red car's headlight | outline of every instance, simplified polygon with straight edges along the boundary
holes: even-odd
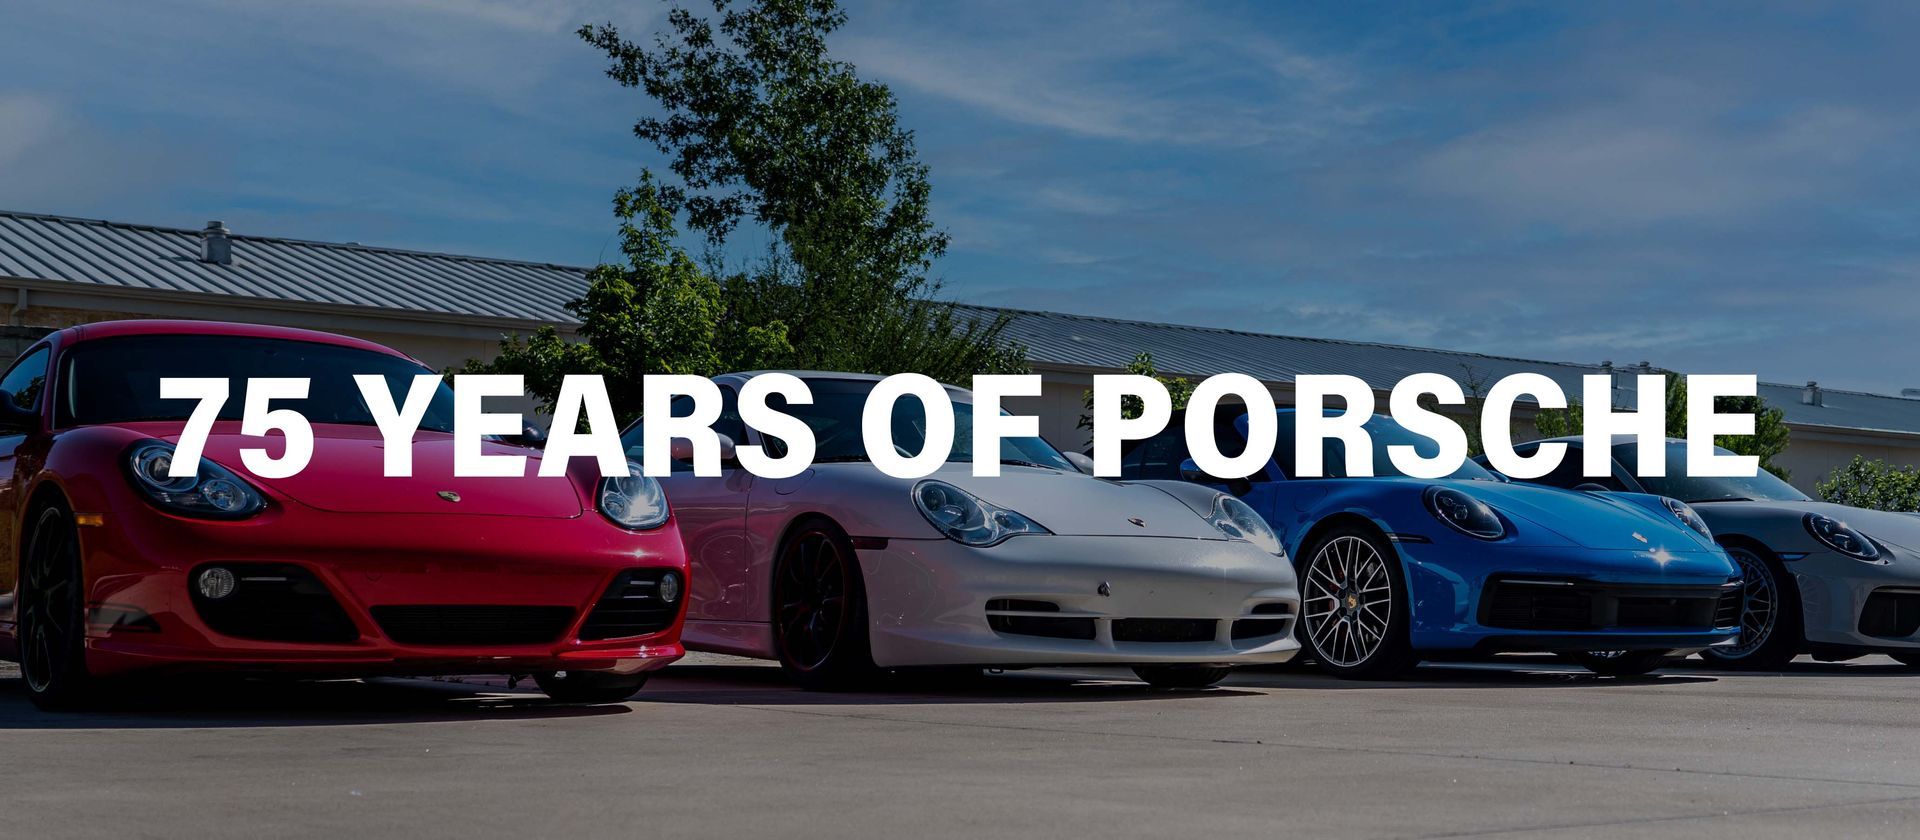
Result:
[[[640,465],[629,462],[630,476],[609,476],[602,479],[597,492],[599,511],[614,523],[631,530],[646,530],[658,527],[667,521],[670,511],[664,491],[655,479],[641,474]]]
[[[182,515],[202,518],[229,519],[245,518],[259,513],[266,505],[263,495],[244,480],[225,468],[203,457],[196,476],[175,478],[168,476],[175,447],[163,441],[151,440],[136,444],[127,451],[127,463],[132,483],[160,508]]]

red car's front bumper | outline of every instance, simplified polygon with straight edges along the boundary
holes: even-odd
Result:
[[[199,521],[164,514],[129,493],[112,493],[106,510],[77,510],[88,593],[87,665],[96,676],[137,671],[244,671],[353,676],[596,670],[635,673],[661,668],[684,655],[679,636],[684,618],[686,562],[675,523],[641,534],[620,529],[589,510],[574,519],[454,514],[326,513],[280,497],[258,518],[235,522]],[[668,571],[679,576],[680,598],[655,604],[644,622],[624,621],[622,594],[652,586]],[[242,583],[219,607],[193,593],[193,575],[210,564],[231,568]]]

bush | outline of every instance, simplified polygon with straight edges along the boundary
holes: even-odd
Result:
[[[1820,499],[1834,503],[1877,510],[1903,512],[1920,510],[1920,472],[1910,465],[1896,466],[1880,460],[1856,456],[1845,466],[1835,470],[1815,486]]]

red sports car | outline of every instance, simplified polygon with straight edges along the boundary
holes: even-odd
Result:
[[[453,478],[452,392],[440,383],[412,443],[412,477],[383,476],[383,440],[353,376],[383,375],[400,406],[415,376],[433,371],[396,351],[362,340],[302,330],[207,322],[131,321],[86,325],[56,332],[26,351],[0,381],[0,658],[18,660],[33,701],[47,709],[83,703],[110,677],[166,670],[337,676],[530,673],[551,697],[602,703],[630,697],[653,671],[681,657],[686,564],[680,538],[659,484],[641,476],[601,478],[593,459],[577,459],[566,477],[537,477],[538,451],[488,439],[485,452],[527,456],[524,476]],[[312,425],[313,451],[309,466],[290,477],[265,479],[244,465],[241,449],[284,450],[284,439],[240,434],[248,380],[267,377],[310,378],[309,395],[271,404],[296,410]],[[197,476],[171,477],[171,460],[197,401],[159,398],[161,377],[222,378],[232,391],[205,444]]]

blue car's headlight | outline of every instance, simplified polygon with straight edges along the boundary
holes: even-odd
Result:
[[[1222,493],[1216,500],[1213,512],[1208,518],[1211,524],[1230,538],[1247,541],[1277,556],[1284,557],[1285,553],[1277,535],[1271,528],[1252,508],[1239,498]]]
[[[1684,524],[1711,542],[1713,538],[1710,530],[1704,519],[1689,505],[1677,499],[1663,497],[1662,501],[1670,512]]]
[[[172,513],[200,518],[233,519],[249,517],[262,511],[267,506],[263,495],[236,474],[205,457],[200,458],[198,472],[194,476],[178,478],[169,476],[175,451],[174,444],[150,439],[136,444],[127,451],[127,464],[133,484],[158,506]]]
[[[1803,518],[1804,526],[1817,540],[1836,551],[1853,558],[1865,561],[1878,561],[1881,556],[1878,546],[1863,534],[1844,523],[1826,516],[1809,512]]]
[[[1466,535],[1483,540],[1497,540],[1505,535],[1504,524],[1490,506],[1460,490],[1438,486],[1428,487],[1423,497],[1430,512],[1443,523]]]
[[[671,512],[662,487],[654,478],[642,475],[640,465],[629,462],[630,476],[609,476],[602,478],[597,493],[599,510],[610,520],[622,527],[633,530],[645,530],[655,528],[665,523]]]
[[[1027,534],[1051,534],[1048,530],[1020,513],[993,505],[947,483],[935,480],[925,480],[915,486],[912,495],[916,506],[934,527],[947,537],[963,544],[982,547],[995,545],[1013,536]]]

